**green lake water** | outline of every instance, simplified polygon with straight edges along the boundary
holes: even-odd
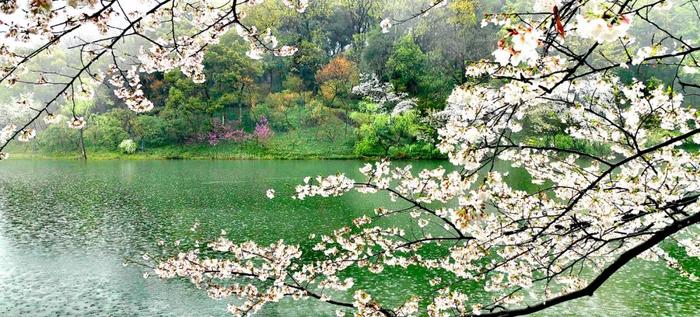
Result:
[[[292,200],[293,187],[308,175],[325,175],[343,171],[355,176],[364,162],[354,161],[107,161],[95,162],[10,160],[0,163],[0,316],[226,316],[226,302],[209,299],[204,292],[183,281],[165,281],[154,278],[143,279],[143,268],[121,265],[125,258],[139,258],[144,252],[158,254],[158,240],[215,239],[223,228],[230,238],[239,241],[251,239],[261,243],[270,243],[281,238],[290,243],[309,245],[308,234],[327,233],[349,223],[354,218],[386,202],[384,196],[355,194],[329,199]],[[692,282],[660,264],[636,261],[608,281],[595,296],[578,300],[544,312],[541,316],[700,316],[700,283]],[[398,300],[413,294],[424,294],[428,278],[418,271],[389,271],[379,276],[357,273],[358,284],[367,287],[371,293]],[[333,316],[334,308],[311,300],[301,301],[286,300],[276,305],[267,306],[258,316]],[[271,201],[264,196],[267,188],[275,188],[278,197]],[[415,167],[433,167],[446,162],[417,162]],[[195,234],[189,230],[194,222],[200,222],[200,228]],[[693,265],[690,270],[700,275],[699,266]],[[517,182],[517,173],[512,173],[513,182]]]

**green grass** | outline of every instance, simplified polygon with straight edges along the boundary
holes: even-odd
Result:
[[[157,147],[148,147],[133,154],[125,154],[115,149],[95,147],[87,147],[88,159],[93,160],[145,160],[162,159],[205,160],[274,160],[329,159],[376,159],[380,157],[381,153],[374,155],[357,155],[354,150],[356,135],[351,131],[346,135],[340,130],[334,140],[324,137],[322,131],[315,128],[307,128],[285,132],[278,133],[265,143],[253,141],[243,143],[221,142],[216,145],[198,144],[169,145]],[[525,143],[538,146],[554,146],[562,148],[578,150],[593,155],[608,155],[612,152],[607,146],[574,139],[566,135],[555,135],[544,138],[527,138]],[[24,144],[12,143],[8,150],[13,158],[54,159],[81,159],[79,150],[58,152],[42,150],[31,143]],[[400,159],[426,158],[422,151],[411,152],[391,151],[391,159]],[[687,141],[683,146],[685,150],[695,153],[700,150],[700,146]],[[665,135],[656,137],[653,134],[652,139],[669,136]]]
[[[215,145],[203,144],[170,145],[157,147],[148,147],[133,154],[124,154],[115,149],[87,147],[88,159],[97,160],[135,160],[168,159],[207,160],[211,159],[222,160],[236,160],[255,159],[259,160],[274,159],[351,159],[364,158],[354,153],[355,135],[349,131],[346,137],[341,131],[334,140],[322,137],[313,129],[304,129],[277,134],[265,143],[251,141],[242,143],[226,142],[221,142]],[[10,148],[12,158],[67,159],[80,159],[80,151],[56,152],[33,149],[26,145],[16,145]]]

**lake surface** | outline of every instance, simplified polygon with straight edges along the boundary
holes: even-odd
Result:
[[[293,187],[308,175],[325,175],[343,171],[355,176],[364,162],[354,161],[109,161],[95,162],[10,160],[0,163],[0,316],[226,316],[226,302],[213,300],[187,282],[143,278],[144,269],[133,266],[122,267],[125,258],[140,258],[143,253],[159,254],[158,241],[213,239],[224,229],[232,240],[254,240],[260,243],[270,243],[281,238],[290,243],[308,244],[309,233],[328,233],[384,202],[384,197],[352,194],[340,198],[292,200]],[[544,316],[700,316],[700,283],[691,282],[660,264],[637,261],[612,277],[593,297],[578,300],[544,312]],[[426,277],[418,273],[388,272],[381,276],[359,276],[358,284],[370,287],[372,293],[394,298],[425,292]],[[291,300],[266,307],[258,316],[332,316],[335,308],[310,300],[297,302]],[[277,198],[269,201],[264,194],[267,188],[276,188]],[[414,167],[433,167],[446,162],[417,162]],[[689,270],[700,275],[700,265],[693,261]],[[194,233],[189,230],[196,221],[201,228]]]

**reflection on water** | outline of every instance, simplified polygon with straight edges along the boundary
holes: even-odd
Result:
[[[145,252],[158,253],[157,240],[173,241],[193,234],[188,230],[196,220],[201,224],[198,234],[203,239],[215,237],[224,228],[234,240],[252,239],[265,244],[283,238],[290,243],[308,244],[308,233],[326,233],[347,223],[364,211],[371,211],[382,198],[352,195],[331,199],[312,199],[301,202],[290,199],[294,187],[304,176],[349,171],[355,175],[361,161],[158,161],[139,162],[123,161],[99,162],[29,161],[7,161],[0,165],[0,302],[0,316],[104,315],[109,316],[135,315],[146,316],[226,316],[225,302],[212,300],[186,282],[143,279],[140,268],[121,266],[125,257],[138,257]],[[636,262],[633,266],[612,278],[597,295],[548,311],[542,315],[611,316],[667,315],[694,316],[699,309],[700,285],[681,278],[674,272],[656,264]],[[382,278],[367,276],[360,278],[358,284],[371,286],[374,294],[381,294],[397,300],[409,294],[423,294],[426,277],[420,273],[387,272]],[[298,302],[286,301],[278,305],[266,307],[261,316],[306,316],[331,315],[334,309],[309,301]],[[269,201],[264,195],[266,188],[276,188],[278,198]],[[417,165],[434,166],[440,162],[422,162]]]

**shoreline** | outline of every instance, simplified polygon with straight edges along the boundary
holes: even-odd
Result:
[[[218,153],[211,155],[206,155],[191,153],[182,153],[179,155],[159,155],[159,153],[146,153],[126,154],[111,152],[98,152],[90,153],[88,150],[87,157],[87,161],[99,161],[122,160],[127,161],[166,160],[195,160],[200,161],[213,160],[225,160],[229,161],[246,160],[262,161],[285,160],[314,160],[319,161],[336,160],[340,161],[345,160],[376,161],[385,157],[379,156],[360,156],[351,154],[345,155],[326,155],[304,154],[293,154],[281,153],[281,155],[259,155],[247,153],[229,153],[231,154]],[[78,153],[42,153],[10,152],[10,159],[37,160],[54,160],[79,161],[83,159]],[[443,160],[447,158],[431,157],[388,157],[392,160]]]
[[[130,155],[118,153],[87,153],[87,161],[132,160],[136,161],[145,160],[246,160],[317,160],[321,161],[326,160],[370,160],[377,159],[380,157],[342,156],[293,155],[289,156],[243,154],[245,155],[213,155],[209,156],[205,155],[178,155],[168,156],[153,154],[132,154]],[[54,160],[65,160],[70,161],[74,160],[78,161],[83,159],[79,154],[66,154],[26,153],[19,152],[17,153],[11,153],[10,159]]]

